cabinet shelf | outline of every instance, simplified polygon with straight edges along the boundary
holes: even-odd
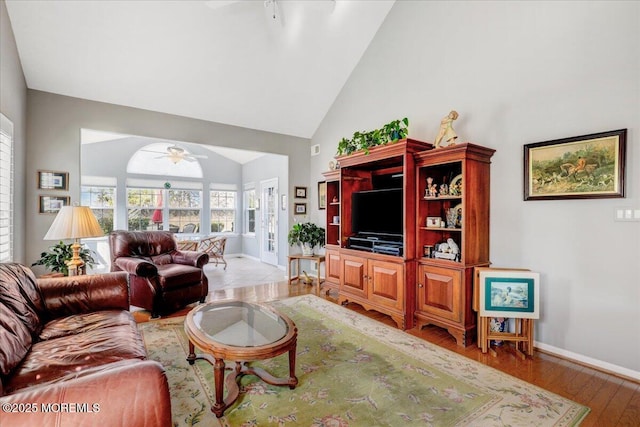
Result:
[[[472,342],[476,332],[476,313],[472,310],[473,277],[474,266],[489,266],[489,188],[490,160],[495,150],[467,143],[416,153],[416,211],[419,223],[416,229],[417,290],[416,323],[418,328],[431,324],[444,328],[456,339],[458,345],[465,346]],[[435,258],[433,251],[435,246],[452,240],[459,248],[459,259]],[[450,209],[459,210],[458,227],[427,227],[434,223],[430,218],[445,218]],[[431,196],[425,192],[425,183],[438,186],[437,191],[444,184],[456,184],[454,195],[445,190],[441,196]],[[424,257],[430,250],[433,257]]]
[[[422,200],[427,201],[436,201],[443,200],[441,201],[448,200],[461,200],[462,198],[462,196],[440,196],[438,197],[423,197]]]
[[[329,203],[330,205],[339,206],[340,204],[340,202],[333,202]]]
[[[421,230],[436,231],[447,231],[451,232],[453,231],[462,232],[462,228],[457,228],[437,227],[420,227]]]

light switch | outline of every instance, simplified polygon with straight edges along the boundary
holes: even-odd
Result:
[[[624,216],[624,218],[629,220],[633,218],[633,213],[632,209],[625,209]]]

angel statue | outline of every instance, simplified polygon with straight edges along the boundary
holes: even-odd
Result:
[[[439,148],[441,143],[443,139],[450,144],[454,144],[458,137],[452,127],[453,121],[457,119],[459,115],[454,109],[448,115],[441,120],[439,132],[434,142],[434,148]]]

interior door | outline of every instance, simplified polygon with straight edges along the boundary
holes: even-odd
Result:
[[[278,266],[278,179],[274,178],[260,182],[261,190],[261,218],[260,257],[262,262]]]

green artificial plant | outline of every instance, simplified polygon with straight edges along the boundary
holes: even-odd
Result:
[[[48,251],[41,253],[41,258],[30,266],[43,265],[52,272],[56,272],[63,273],[66,277],[68,274],[68,268],[67,263],[73,256],[72,243],[67,244],[61,241],[55,245],[50,247]],[[93,258],[91,250],[83,246],[79,251],[79,255],[86,265],[93,267],[95,264],[95,259]]]
[[[381,128],[366,132],[362,132],[356,131],[353,135],[351,139],[343,138],[339,141],[337,151],[337,156],[347,155],[361,150],[368,154],[371,147],[392,143],[407,137],[408,133],[408,117],[400,120],[395,120],[386,124]]]

